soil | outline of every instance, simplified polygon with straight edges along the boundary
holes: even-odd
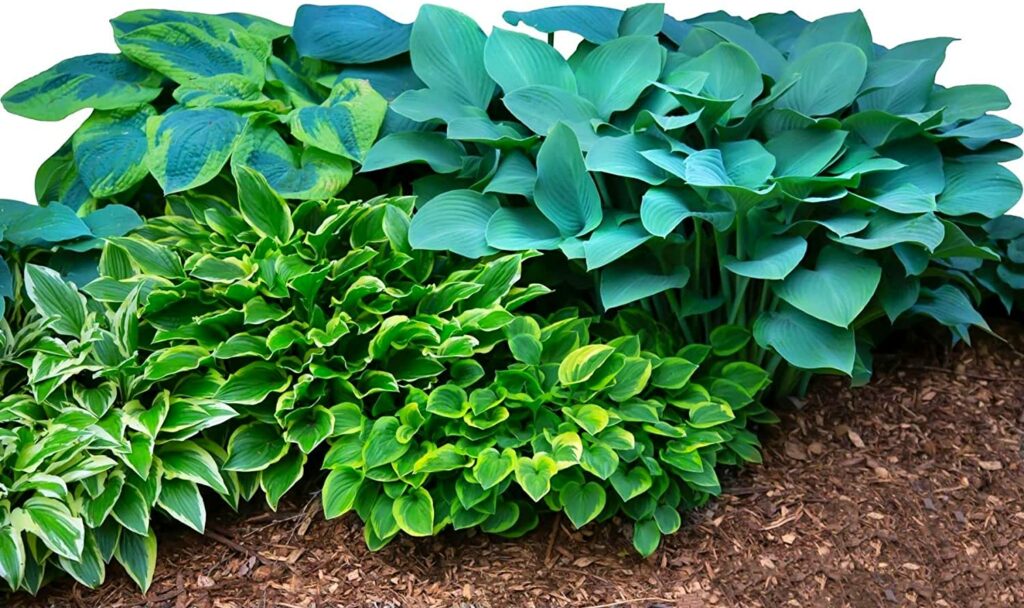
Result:
[[[567,521],[550,518],[528,537],[513,541],[455,532],[435,539],[401,539],[377,554],[366,551],[359,522],[353,517],[324,522],[317,497],[309,495],[273,514],[255,510],[244,515],[222,514],[212,520],[208,537],[164,530],[153,588],[143,597],[115,564],[104,587],[95,592],[63,580],[50,585],[40,598],[10,597],[13,606],[219,608],[279,607],[516,606],[664,607],[903,606],[983,607],[1024,605],[1024,480],[1022,433],[1024,427],[1024,327],[1006,324],[999,329],[1010,341],[979,337],[974,348],[945,349],[930,338],[917,338],[902,350],[916,354],[878,358],[874,383],[854,390],[836,378],[816,381],[808,398],[781,412],[783,423],[764,432],[765,463],[730,476],[724,496],[685,518],[684,528],[647,561],[636,556],[629,547],[626,523],[575,531]]]

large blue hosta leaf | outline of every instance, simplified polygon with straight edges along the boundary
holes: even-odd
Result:
[[[94,197],[105,198],[125,191],[134,186],[149,174],[145,160],[147,149],[146,127],[147,119],[156,114],[156,110],[148,104],[132,110],[97,111],[85,121],[72,138],[75,162],[80,176]]]
[[[578,236],[591,232],[600,224],[602,217],[601,201],[596,186],[586,169],[577,138],[571,129],[560,122],[550,133],[537,154],[537,180],[534,193],[536,207],[557,227],[563,236]]]
[[[856,345],[853,331],[835,326],[812,317],[785,305],[778,311],[761,313],[755,321],[753,331],[754,338],[762,348],[772,348],[787,361],[798,368],[816,370],[836,370],[850,375],[853,371],[856,355]]]
[[[412,66],[418,77],[431,88],[450,93],[467,105],[483,108],[488,106],[494,93],[495,85],[485,69],[483,54],[486,36],[472,19],[457,11],[439,6],[425,5],[421,9],[412,29],[410,43]]]
[[[325,6],[303,5],[297,10],[292,35],[300,55],[345,64],[363,64],[381,61],[408,51],[412,25],[399,23],[370,7],[357,5]]]
[[[149,147],[147,163],[151,172],[167,194],[195,188],[212,180],[225,165],[245,125],[245,119],[234,112],[218,108],[200,109],[187,109],[177,108],[161,116],[151,118],[147,124],[147,136]]]
[[[118,54],[94,54],[67,59],[47,70],[18,84],[5,94],[2,99],[3,106],[12,113],[38,120],[60,120],[81,109],[90,108],[105,110],[128,108],[146,103],[156,98],[161,93],[159,76]]]
[[[16,201],[0,199],[0,236],[15,247],[46,246],[83,237],[91,236],[91,231],[84,221],[76,215],[74,211],[64,205],[54,204],[42,207]]]
[[[795,270],[782,282],[774,285],[776,294],[783,300],[798,309],[816,318],[842,328],[848,327],[865,308],[877,289],[881,276],[881,270],[877,263],[866,257],[854,255],[839,247],[829,246],[822,250],[818,256],[814,270],[803,268]]]
[[[575,93],[577,89],[576,78],[565,59],[550,45],[528,35],[495,27],[484,46],[484,61],[487,72],[506,94],[525,86],[534,85],[546,85],[564,89]]]
[[[479,258],[497,251],[488,245],[486,236],[488,223],[491,217],[498,209],[498,202],[493,196],[480,194],[470,190],[455,190],[438,195],[422,207],[412,220],[408,236],[410,245],[418,249],[450,251],[469,258]]]

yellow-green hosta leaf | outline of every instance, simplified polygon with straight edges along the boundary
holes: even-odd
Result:
[[[275,192],[287,199],[318,200],[332,197],[348,184],[352,177],[352,166],[350,161],[315,148],[299,148],[288,145],[277,131],[257,120],[251,120],[235,146],[231,160],[232,172],[237,174],[245,166],[260,173]]]
[[[365,440],[363,448],[363,455],[366,469],[371,469],[378,466],[388,464],[401,458],[410,448],[409,443],[403,443],[398,440],[398,434],[401,424],[399,420],[392,416],[384,416],[376,420]]]
[[[92,195],[98,198],[107,198],[130,189],[144,179],[149,173],[145,159],[148,147],[146,135],[147,119],[156,114],[156,110],[148,104],[138,108],[95,112],[85,121],[72,138],[75,161],[80,177]]]
[[[193,189],[210,181],[221,171],[228,159],[245,125],[245,120],[236,113],[219,108],[185,109],[178,106],[160,116],[150,117],[146,127],[149,150],[146,159],[150,171],[167,194]]]
[[[558,378],[560,383],[567,386],[584,382],[588,380],[614,352],[614,348],[610,346],[601,344],[593,344],[581,347],[568,354],[561,362],[558,369]]]
[[[140,106],[153,100],[161,94],[159,76],[119,54],[93,54],[68,59],[39,74],[20,83],[3,95],[2,104],[10,112],[33,119],[51,121],[60,120],[82,109],[113,110]]]
[[[387,109],[387,101],[364,80],[346,79],[335,85],[326,101],[319,106],[304,107],[294,111],[289,120],[293,135],[299,140],[309,145],[356,162],[362,162],[376,138]]]
[[[609,479],[613,487],[624,502],[636,497],[642,494],[651,488],[652,484],[652,480],[649,472],[641,466],[636,466],[626,472],[625,467],[621,467],[614,472]]]
[[[322,499],[325,516],[328,519],[336,518],[351,510],[363,485],[364,475],[361,469],[346,467],[339,467],[331,470],[324,484]]]
[[[516,463],[515,476],[516,481],[535,503],[539,501],[551,490],[551,480],[558,470],[557,464],[553,458],[546,453],[540,452],[531,457],[519,456]]]
[[[513,449],[507,448],[500,453],[494,448],[486,448],[479,455],[473,469],[473,473],[477,481],[485,491],[496,486],[513,472],[516,468],[517,458]]]
[[[421,537],[433,535],[434,530],[434,504],[431,496],[424,488],[414,488],[396,499],[392,507],[392,514],[400,529],[411,536]]]

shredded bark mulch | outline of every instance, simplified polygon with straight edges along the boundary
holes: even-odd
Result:
[[[648,560],[639,559],[629,547],[626,523],[575,531],[567,521],[551,518],[527,538],[512,541],[456,532],[434,539],[397,541],[378,554],[366,551],[359,522],[353,517],[324,522],[315,495],[275,513],[221,514],[212,519],[208,536],[164,530],[153,588],[143,597],[115,564],[101,590],[91,591],[69,582],[56,582],[39,598],[9,597],[13,606],[219,608],[282,607],[306,608],[428,606],[490,607],[520,606],[661,607],[904,606],[983,607],[1024,605],[1024,494],[1022,431],[1024,427],[1024,330],[1008,323],[999,330],[1010,342],[982,337],[974,348],[944,349],[925,339],[914,340],[901,356],[880,357],[872,386],[852,390],[839,380],[817,381],[807,399],[782,412],[783,424],[764,432],[765,464],[729,476],[726,495],[685,519],[684,528]]]

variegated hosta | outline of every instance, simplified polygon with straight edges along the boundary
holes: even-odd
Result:
[[[158,212],[163,206],[146,202],[167,194],[205,187],[229,166],[233,173],[247,167],[263,174],[280,194],[293,199],[326,198],[339,192],[352,179],[353,163],[360,163],[377,135],[386,110],[386,101],[363,80],[336,78],[317,82],[320,72],[317,62],[303,61],[296,52],[288,28],[254,16],[238,14],[210,15],[160,10],[138,10],[111,20],[120,54],[97,54],[71,58],[14,87],[2,98],[6,110],[39,120],[59,120],[82,108],[93,108],[93,113],[67,143],[41,168],[36,190],[40,205],[58,201],[74,209],[118,201],[136,203],[145,213]]]
[[[404,387],[368,412],[351,403],[339,407],[335,434],[322,466],[330,470],[322,496],[328,518],[354,509],[365,523],[365,537],[370,548],[382,547],[400,533],[426,537],[450,526],[456,529],[475,528],[513,538],[534,529],[542,512],[562,510],[577,528],[621,513],[633,520],[633,544],[642,555],[652,554],[664,534],[674,533],[680,526],[680,511],[698,506],[721,491],[715,466],[760,461],[757,438],[747,427],[752,423],[772,423],[776,418],[756,400],[769,376],[753,364],[725,360],[701,344],[682,347],[644,312],[627,309],[604,323],[569,309],[547,317],[520,315],[504,324],[501,338],[486,355],[487,370],[468,359],[459,360],[429,385]]]
[[[208,399],[178,396],[169,377],[158,383],[145,377],[138,352],[137,290],[130,293],[117,305],[108,309],[89,299],[49,267],[15,264],[12,271],[18,279],[15,303],[0,321],[0,538],[0,575],[10,587],[35,593],[43,583],[64,571],[91,588],[103,582],[106,564],[115,558],[142,589],[149,588],[156,562],[156,541],[151,525],[151,511],[159,511],[199,531],[204,530],[206,513],[199,486],[208,486],[236,507],[240,493],[236,476],[219,471],[226,454],[218,444],[202,437],[202,431],[237,415],[232,408]]]

